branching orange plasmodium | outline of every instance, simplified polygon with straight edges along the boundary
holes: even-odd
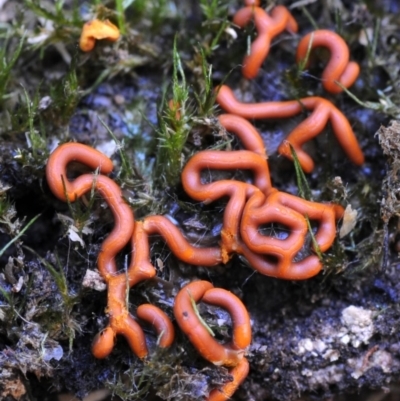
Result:
[[[293,262],[304,245],[308,230],[307,219],[320,222],[315,235],[316,245],[322,253],[332,246],[336,233],[336,220],[342,217],[343,209],[340,205],[311,202],[277,190],[272,187],[264,144],[256,129],[246,119],[292,117],[305,109],[311,111],[310,116],[293,130],[279,149],[280,153],[290,158],[289,142],[296,151],[302,168],[308,173],[314,168],[314,162],[301,148],[304,143],[320,133],[329,120],[339,142],[350,159],[357,165],[363,164],[364,157],[346,117],[330,102],[317,96],[293,101],[247,104],[238,102],[227,85],[218,89],[217,102],[229,113],[219,116],[220,125],[238,137],[246,149],[237,151],[202,151],[192,157],[182,171],[182,182],[185,190],[193,199],[206,203],[212,202],[224,196],[230,197],[224,213],[221,241],[218,247],[199,248],[190,244],[176,226],[164,216],[149,216],[135,223],[133,211],[123,200],[121,190],[107,175],[112,171],[113,165],[110,159],[90,147],[75,143],[65,144],[56,149],[49,158],[46,173],[50,189],[60,200],[73,202],[92,189],[98,191],[112,210],[115,221],[114,229],[102,244],[98,260],[98,268],[108,287],[108,306],[109,324],[94,340],[92,350],[96,357],[103,358],[111,354],[117,333],[125,336],[133,352],[140,358],[144,358],[148,353],[144,334],[140,326],[129,312],[126,303],[126,291],[141,281],[154,277],[156,271],[150,260],[149,236],[159,233],[177,258],[194,265],[211,267],[228,261],[233,253],[243,254],[256,270],[263,274],[284,279],[305,279],[316,275],[322,268],[321,260],[314,254]],[[211,392],[207,401],[224,401],[230,398],[249,373],[249,364],[244,354],[251,341],[250,319],[244,304],[229,291],[215,288],[207,281],[197,281],[188,284],[181,289],[175,300],[174,315],[179,326],[202,356],[213,364],[228,366],[234,380]],[[286,28],[293,32],[297,31],[297,23],[284,7],[277,6],[269,17],[260,7],[258,0],[245,0],[245,7],[235,15],[235,22],[242,27],[254,18],[259,35],[244,62],[243,74],[248,78],[254,78],[268,53],[271,39]],[[345,43],[330,31],[318,31],[305,37],[300,43],[297,55],[298,62],[303,60],[307,49],[322,46],[330,48],[332,57],[323,74],[323,82],[325,89],[334,93],[340,92],[337,81],[347,88],[357,79],[358,71],[344,49]],[[201,301],[222,307],[230,313],[233,323],[233,339],[229,345],[219,344],[209,333],[194,309],[194,304]],[[137,308],[137,317],[154,326],[161,347],[169,347],[174,340],[174,327],[168,316],[155,305],[145,304]],[[208,183],[202,183],[201,172],[205,169],[226,170],[245,169],[253,172],[254,178],[251,184],[233,180],[224,180]],[[81,42],[84,50],[93,48],[95,39],[118,39],[115,28],[111,23],[105,22],[105,26],[98,25],[105,33],[97,34],[96,23],[85,26]],[[289,235],[284,239],[273,238],[259,233],[260,225],[278,222],[289,229]],[[133,254],[127,272],[117,273],[115,257],[130,241]],[[67,165],[74,160],[94,170],[98,170],[97,174],[84,174],[71,181],[67,177]],[[176,116],[180,118],[179,108],[175,104]]]

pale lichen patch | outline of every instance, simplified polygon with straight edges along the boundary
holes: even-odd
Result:
[[[101,276],[98,271],[87,269],[83,280],[82,285],[84,287],[93,289],[97,291],[105,291],[107,287],[106,284]]]
[[[341,320],[343,326],[339,334],[342,343],[346,344],[351,343],[353,347],[358,348],[362,343],[367,345],[374,332],[374,327],[372,319],[373,315],[373,311],[351,305],[342,311]]]

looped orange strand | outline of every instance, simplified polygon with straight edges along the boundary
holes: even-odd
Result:
[[[256,77],[262,64],[268,55],[270,48],[271,40],[286,29],[290,32],[295,33],[298,29],[297,23],[285,6],[276,6],[272,11],[270,17],[263,8],[257,7],[258,2],[253,1],[249,1],[245,3],[250,3],[247,7],[240,9],[234,16],[233,22],[243,29],[253,18],[257,31],[257,37],[251,46],[250,54],[245,56],[243,63],[242,72],[245,77],[251,79]]]
[[[260,187],[267,193],[271,187],[268,167],[265,159],[251,151],[242,150],[229,152],[217,151],[203,151],[193,156],[186,165],[182,172],[182,182],[185,192],[192,198],[207,204],[226,196],[230,197],[225,208],[223,220],[223,228],[221,232],[221,246],[223,262],[227,263],[232,252],[238,252],[238,247],[239,225],[243,210],[247,199]],[[255,185],[247,184],[242,182],[231,180],[222,180],[206,184],[201,181],[201,171],[206,169],[226,170],[241,169],[249,169],[255,172]]]
[[[308,227],[305,217],[319,222],[318,230],[314,235],[320,252],[325,252],[332,244],[336,235],[336,228],[335,219],[342,217],[343,209],[338,205],[315,203],[277,190],[266,198],[261,193],[257,193],[248,200],[244,210],[241,225],[241,236],[243,241],[242,252],[251,264],[253,268],[263,274],[283,279],[296,280],[303,280],[318,274],[322,267],[321,261],[314,255],[309,256],[300,261],[294,262],[294,258],[303,246],[308,231]],[[277,223],[289,228],[289,235],[284,239],[273,238],[262,235],[259,231],[259,226],[270,223]],[[260,255],[267,255],[266,259]]]
[[[103,40],[105,39],[114,42],[118,40],[120,35],[118,27],[111,23],[109,20],[102,21],[95,19],[85,23],[82,29],[82,31],[79,44],[82,51],[87,52],[91,51],[95,46],[97,40]]]
[[[275,189],[269,189],[267,193],[256,191],[247,202],[243,211],[241,225],[241,237],[236,251],[244,255],[255,270],[267,275],[289,279],[305,279],[318,274],[322,267],[320,260],[315,256],[311,256],[302,261],[293,263],[293,259],[304,244],[305,237],[308,231],[308,226],[304,216],[320,221],[320,227],[316,235],[317,244],[322,252],[327,250],[332,244],[336,233],[335,219],[342,218],[343,208],[338,205],[329,205],[310,202],[294,196],[280,192]],[[262,155],[265,151],[263,142],[257,131],[249,122],[247,126],[240,125],[243,120],[237,119],[233,114],[224,114],[219,117],[221,124],[228,130],[233,130],[247,149],[255,151],[262,149]],[[267,222],[285,224],[292,229],[288,239],[280,240],[261,236],[258,230],[259,226]],[[256,236],[266,248],[256,249],[253,240]],[[267,249],[271,252],[269,256],[274,256],[273,261],[269,260],[262,255],[268,254]]]
[[[108,174],[112,172],[113,168],[113,163],[109,158],[100,152],[88,146],[78,143],[67,143],[59,146],[52,152],[46,166],[46,179],[51,190],[56,197],[62,201],[67,202],[66,195],[69,201],[73,202],[83,194],[76,193],[77,189],[81,187],[79,181],[70,182],[67,178],[67,167],[69,163],[78,162],[88,167],[92,170],[97,170],[101,174]]]
[[[233,330],[232,341],[230,345],[233,350],[244,350],[251,344],[251,328],[250,319],[247,310],[239,298],[232,293],[222,288],[213,288],[206,291],[202,297],[202,301],[208,304],[218,306],[228,311],[231,316],[233,323]]]
[[[130,264],[127,273],[129,284],[129,288],[144,280],[152,278],[156,275],[156,270],[150,261],[150,253],[149,249],[148,236],[143,226],[143,222],[136,221],[131,243],[132,252]]]
[[[286,140],[278,149],[279,153],[292,160],[289,144],[291,144],[296,152],[301,166],[304,171],[310,173],[314,167],[314,163],[310,156],[302,149],[303,144],[320,134],[328,122],[330,122],[334,133],[339,143],[344,151],[351,161],[357,165],[363,164],[364,160],[364,156],[349,122],[345,116],[328,100],[318,97],[310,97],[297,100],[277,102],[247,103],[238,102],[232,90],[227,85],[223,85],[216,89],[218,91],[216,100],[221,107],[230,113],[249,119],[254,119],[285,118],[294,116],[306,110],[311,111],[311,114],[292,131],[288,136]]]
[[[324,70],[322,76],[322,82],[324,89],[331,93],[336,94],[340,93],[344,90],[335,81],[340,82],[345,88],[349,88],[356,80],[360,72],[360,68],[357,62],[349,61],[350,56],[349,49],[345,41],[337,33],[327,30],[317,30],[306,35],[300,42],[297,49],[296,60],[298,64],[304,62],[304,59],[309,56],[310,48],[312,50],[318,47],[324,47],[330,50],[330,58],[327,65]],[[309,59],[304,67],[308,68],[310,61]]]
[[[182,261],[192,265],[210,267],[218,265],[222,260],[221,251],[219,247],[202,248],[191,245],[184,237],[178,228],[167,218],[163,216],[156,215],[147,217],[142,221],[136,221],[134,233],[132,240],[132,247],[133,253],[129,269],[127,273],[129,278],[129,285],[132,286],[142,280],[154,277],[156,271],[150,260],[149,235],[159,234],[165,241],[173,254]]]
[[[116,254],[122,250],[128,243],[133,233],[134,225],[134,219],[133,214],[129,206],[124,201],[120,188],[114,181],[107,177],[102,175],[83,174],[71,182],[67,177],[67,167],[70,162],[79,162],[94,170],[98,169],[100,173],[106,174],[112,171],[113,167],[111,160],[101,153],[96,150],[85,145],[74,143],[60,145],[50,156],[46,168],[46,175],[49,186],[54,195],[64,202],[67,201],[74,202],[84,194],[93,188],[97,190],[107,203],[112,211],[115,222],[115,226],[113,230],[103,243],[99,255],[98,264],[99,270],[103,277],[106,281],[117,272],[115,261]]]
[[[175,335],[175,331],[172,323],[168,316],[162,310],[155,306],[150,304],[141,304],[137,309],[137,316],[141,319],[154,326],[156,330],[157,334],[159,338],[159,347],[166,348],[171,346],[174,340]]]
[[[251,339],[251,330],[250,319],[247,311],[240,299],[230,292],[223,289],[215,289],[211,283],[206,281],[197,281],[188,284],[181,289],[175,298],[174,313],[177,322],[182,331],[187,335],[190,341],[201,355],[205,359],[214,364],[220,366],[234,367],[243,359],[246,348],[250,345]],[[220,306],[225,309],[230,313],[233,324],[233,339],[231,344],[226,345],[222,345],[216,341],[206,328],[194,309],[193,303],[197,303],[202,300],[216,306]]]
[[[266,153],[265,146],[263,141],[260,135],[254,126],[248,121],[242,117],[232,114],[221,114],[218,118],[219,122],[227,131],[235,134],[235,136],[239,138],[245,149],[253,152],[267,159]]]
[[[317,233],[316,239],[321,251],[327,250],[333,242],[336,232],[335,219],[342,217],[343,209],[338,205],[327,205],[306,201],[298,197],[280,192],[275,189],[268,188],[267,192],[254,191],[244,208],[240,225],[242,234],[236,240],[236,252],[244,255],[254,269],[265,275],[289,279],[305,279],[315,275],[322,269],[322,264],[316,256],[311,256],[300,262],[293,263],[293,259],[301,248],[303,247],[308,228],[305,216],[320,221],[320,228]],[[249,123],[245,125],[242,118],[229,114],[224,114],[219,117],[221,124],[228,130],[232,130],[240,139],[247,149],[260,153],[265,154],[264,144],[256,129]],[[277,223],[283,224],[291,229],[288,239],[280,240],[263,236],[258,231],[260,224]],[[261,245],[258,249],[255,245],[256,238]],[[272,261],[262,255],[274,256]]]
[[[247,197],[254,192],[254,187],[258,188],[264,193],[269,193],[271,189],[271,185],[268,165],[264,157],[262,157],[251,151],[243,150],[226,152],[222,151],[207,150],[195,154],[188,162],[184,168],[182,174],[182,182],[186,193],[194,199],[208,203],[227,195],[233,196],[236,190],[236,183],[241,184],[241,182],[233,180],[223,180],[206,184],[201,182],[201,170],[225,170],[225,171],[238,169],[251,170],[254,174],[254,186],[246,184]]]
[[[150,261],[148,235],[143,226],[143,222],[136,222],[132,239],[132,256],[128,271],[110,278],[108,282],[109,287],[108,296],[108,311],[110,318],[110,326],[106,329],[108,336],[98,336],[93,343],[92,348],[93,354],[98,358],[104,358],[110,354],[114,345],[114,340],[111,342],[111,333],[124,335],[133,352],[140,358],[144,358],[148,353],[147,347],[143,331],[129,313],[126,304],[126,297],[127,285],[130,289],[136,284],[144,280],[149,279],[155,276],[156,270]],[[167,315],[155,306],[147,304],[138,307],[137,312],[138,317],[146,321],[154,326],[159,336],[159,345],[162,347],[169,347],[172,343],[174,339],[174,329]]]
[[[186,193],[194,199],[208,204],[225,196],[229,196],[229,200],[224,212],[223,228],[221,232],[222,263],[227,263],[232,252],[240,252],[239,245],[239,227],[241,216],[246,200],[256,191],[260,189],[263,193],[268,194],[272,187],[263,141],[255,128],[246,120],[238,116],[227,114],[219,116],[219,123],[226,129],[237,136],[248,150],[244,150],[228,152],[220,151],[203,151],[193,156],[186,165],[182,172],[182,183]],[[207,169],[223,170],[246,169],[254,172],[254,185],[232,180],[223,180],[206,184],[201,181],[201,171]]]
[[[167,218],[163,216],[156,215],[146,217],[142,223],[146,235],[158,234],[163,237],[172,253],[182,261],[192,265],[211,267],[221,263],[222,259],[221,251],[219,247],[202,248],[191,245],[184,237],[178,228]],[[146,255],[142,249],[137,250],[143,255],[142,260],[149,257],[148,252],[148,246],[147,244]]]
[[[108,327],[96,336],[92,345],[92,351],[95,357],[102,358],[107,357],[114,347],[115,335],[120,334],[124,335],[133,351],[141,358],[147,355],[147,349],[144,335],[142,330],[129,313],[126,307],[127,278],[125,273],[117,274],[115,259],[116,254],[124,248],[132,237],[134,226],[134,219],[132,211],[123,199],[121,190],[115,182],[106,176],[101,175],[83,174],[70,183],[67,177],[67,165],[75,160],[93,169],[98,169],[103,173],[111,173],[113,166],[111,160],[96,150],[85,145],[74,143],[60,145],[50,156],[46,169],[46,174],[50,189],[60,200],[74,202],[85,193],[93,189],[97,190],[107,203],[112,211],[115,221],[114,229],[102,244],[98,259],[98,268],[108,287],[108,296],[107,311],[110,319]],[[154,269],[132,279],[127,283],[131,286],[142,279],[150,277],[155,274]]]
[[[292,154],[289,144],[291,144],[296,152],[301,166],[305,172],[310,173],[314,168],[314,160],[301,148],[304,144],[314,138],[321,133],[330,121],[333,132],[339,144],[349,159],[355,164],[361,166],[364,162],[364,155],[358,143],[357,139],[349,122],[342,112],[338,109],[329,101],[325,99],[317,97],[300,99],[301,104],[308,110],[313,110],[308,118],[302,122],[292,131],[278,148],[278,152],[282,155],[292,160]]]

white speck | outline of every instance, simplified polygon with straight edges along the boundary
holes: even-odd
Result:
[[[327,347],[323,340],[318,339],[316,340],[315,340],[313,344],[315,349],[318,353],[322,353]]]
[[[342,312],[341,321],[350,337],[351,343],[356,349],[361,343],[368,344],[369,340],[373,336],[374,328],[372,318],[373,312],[362,308],[358,307],[352,305],[346,308]],[[343,343],[343,336],[341,340]]]
[[[232,28],[231,27],[227,27],[225,30],[225,33],[229,35],[233,40],[236,40],[238,36],[236,31]]]
[[[63,356],[63,350],[61,346],[59,345],[49,348],[44,348],[43,356],[43,360],[47,362],[51,360],[52,359],[56,359],[54,360],[59,361]]]
[[[97,291],[103,291],[107,288],[106,284],[101,276],[98,271],[87,269],[83,280],[82,285],[84,287],[93,289]]]
[[[345,335],[339,340],[344,344],[348,344],[350,341],[350,336],[346,334],[347,335]]]
[[[312,340],[308,338],[307,338],[300,340],[298,344],[298,354],[301,355],[305,353],[306,352],[311,352],[313,349],[314,348]]]
[[[340,354],[338,350],[333,349],[329,349],[324,353],[323,358],[330,361],[330,362],[334,362],[338,360],[340,356]]]

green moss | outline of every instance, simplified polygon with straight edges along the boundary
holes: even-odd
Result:
[[[20,55],[24,45],[25,37],[23,36],[19,41],[17,46],[14,49],[9,38],[5,40],[0,39],[0,108],[1,110],[5,100],[11,95],[7,91],[8,84],[12,78],[12,72]]]
[[[164,95],[164,99],[162,103],[162,108],[159,116],[158,143],[158,151],[156,169],[156,176],[159,183],[164,186],[175,186],[179,180],[184,161],[183,149],[189,134],[192,128],[192,108],[189,102],[189,88],[187,84],[180,56],[177,49],[177,44],[175,39],[173,51],[173,70],[171,86],[172,95],[170,99],[166,99],[167,94]]]

